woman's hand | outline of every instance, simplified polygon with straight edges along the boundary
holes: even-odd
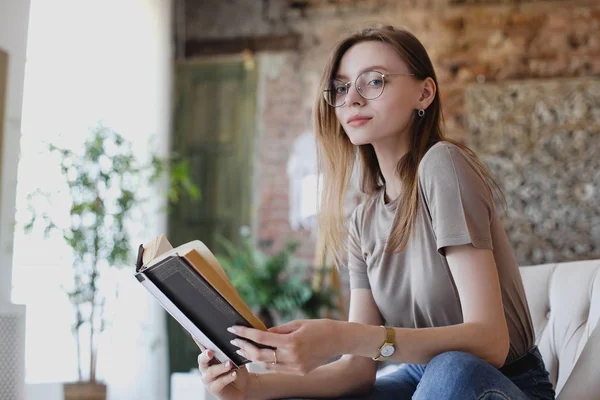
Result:
[[[200,343],[196,342],[202,351],[198,358],[199,369],[202,376],[202,380],[208,391],[218,398],[224,400],[242,400],[247,397],[247,393],[249,378],[249,373],[244,365],[237,370],[233,371],[231,361],[224,363],[218,363],[214,357],[213,352],[204,348]]]
[[[336,356],[342,354],[339,331],[341,322],[327,319],[320,319],[316,320],[298,320],[270,329],[266,332],[259,330],[238,326],[230,327],[229,331],[241,337],[232,341],[235,346],[239,347],[238,353],[248,359],[262,364],[266,369],[284,373],[303,375],[326,363]],[[275,348],[275,350],[269,349],[260,349],[249,342],[240,338],[245,338],[261,344]]]

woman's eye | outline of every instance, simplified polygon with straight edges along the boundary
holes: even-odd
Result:
[[[342,86],[335,88],[335,93],[338,94],[346,94],[347,92],[347,88],[345,86]]]
[[[373,79],[369,82],[369,86],[380,86],[382,84],[382,80],[380,79]]]

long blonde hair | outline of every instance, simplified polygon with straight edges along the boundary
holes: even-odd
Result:
[[[332,254],[337,267],[345,260],[346,241],[348,234],[343,207],[344,199],[357,157],[359,161],[360,181],[359,186],[362,193],[371,197],[384,187],[385,181],[380,169],[373,146],[369,144],[356,146],[351,143],[336,117],[334,108],[328,105],[319,90],[314,108],[313,120],[316,136],[319,173],[322,178],[320,185],[321,196],[318,214],[318,258],[322,263]],[[469,162],[484,181],[491,193],[495,193],[504,205],[505,200],[497,183],[485,167],[468,147],[445,137],[442,131],[443,118],[439,90],[437,90],[433,101],[423,117],[414,117],[411,128],[412,134],[409,152],[401,158],[397,166],[397,177],[407,190],[401,195],[396,210],[387,250],[400,252],[404,250],[409,240],[417,213],[418,199],[418,186],[417,173],[419,164],[426,152],[437,142],[444,141],[453,143],[466,153]],[[360,30],[338,42],[331,53],[321,78],[320,89],[324,89],[337,72],[342,57],[349,48],[358,43],[368,41],[380,41],[391,45],[408,67],[410,73],[414,73],[416,79],[423,80],[429,77],[438,83],[432,63],[424,47],[416,37],[407,31],[389,26],[379,26]]]

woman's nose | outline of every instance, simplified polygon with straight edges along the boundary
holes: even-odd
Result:
[[[355,86],[356,85],[352,85],[348,88],[348,92],[346,95],[346,104],[349,105],[360,105],[364,104],[365,99],[361,96]]]

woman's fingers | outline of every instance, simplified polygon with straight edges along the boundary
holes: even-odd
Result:
[[[271,363],[280,362],[277,358],[278,356],[273,349],[260,349],[248,342],[244,340],[238,338],[231,341],[232,345],[239,347],[239,350],[236,351],[239,355],[255,362],[261,362],[267,364]]]
[[[198,363],[200,372],[204,374],[206,370],[209,366],[209,364],[213,357],[214,356],[210,350],[206,350],[201,353],[198,357]]]
[[[278,347],[283,345],[286,341],[286,335],[283,335],[241,326],[234,326],[227,329],[229,332],[246,339],[248,339],[254,342],[274,347]]]
[[[237,375],[237,371],[233,371],[228,373],[223,374],[214,381],[209,386],[209,390],[213,393],[219,393],[228,385],[236,381]]]
[[[213,365],[206,369],[202,376],[202,378],[205,384],[210,384],[221,376],[231,371],[233,365],[230,360],[226,362],[214,365]]]
[[[240,348],[237,353],[246,358],[254,362],[261,364],[264,368],[268,370],[290,374],[303,374],[303,372],[298,370],[297,365],[290,365],[285,362],[287,357],[282,353],[281,349],[260,349],[248,342],[241,339],[234,339],[231,343]]]
[[[204,383],[212,393],[218,393],[224,389],[229,384],[235,381],[237,375],[237,371],[231,371],[233,366],[231,361],[211,365],[211,362],[214,361],[214,354],[209,350],[199,355],[198,360],[199,368],[202,374],[202,380]]]

